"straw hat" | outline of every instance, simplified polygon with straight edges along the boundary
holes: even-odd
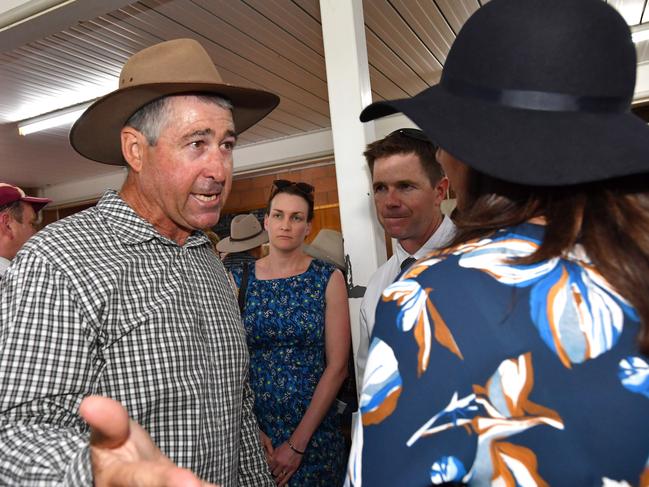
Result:
[[[160,43],[142,50],[130,57],[121,71],[118,89],[104,96],[91,105],[71,128],[70,141],[75,150],[86,158],[107,164],[124,165],[119,134],[127,120],[139,109],[150,102],[168,95],[196,92],[217,94],[231,101],[233,106],[232,112],[236,130],[241,133],[262,119],[278,105],[280,99],[274,94],[264,91],[225,84],[209,55],[199,43],[192,39],[178,39]]]
[[[230,236],[220,241],[216,247],[219,252],[240,252],[252,249],[269,241],[267,232],[261,226],[255,215],[252,214],[236,215],[232,220],[230,228]]]
[[[373,103],[363,110],[360,120],[368,121],[397,112],[405,114],[442,148],[475,170],[506,181],[530,185],[560,186],[604,180],[610,178],[649,172],[649,129],[644,121],[630,113],[636,74],[636,52],[627,24],[616,10],[601,0],[491,0],[473,14],[462,27],[447,57],[440,82],[411,98]]]
[[[304,244],[303,249],[306,253],[313,257],[333,264],[345,273],[346,269],[342,234],[337,231],[329,229],[321,229],[313,240],[311,244]]]

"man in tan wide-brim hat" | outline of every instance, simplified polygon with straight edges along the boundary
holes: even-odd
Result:
[[[94,207],[49,226],[29,241],[17,255],[0,288],[0,389],[2,393],[0,444],[4,457],[0,465],[0,485],[56,483],[68,485],[199,485],[198,479],[227,486],[274,486],[260,446],[247,377],[248,360],[245,334],[226,274],[202,229],[215,225],[231,187],[233,150],[238,134],[259,121],[279,103],[277,96],[261,90],[230,86],[222,80],[210,56],[198,42],[186,38],[156,44],[133,55],[122,69],[118,89],[95,102],[74,125],[69,136],[73,147],[90,160],[129,167],[121,192],[107,191]]]
[[[237,215],[232,219],[230,227],[230,236],[225,238],[218,243],[216,248],[219,253],[228,253],[223,259],[223,263],[226,269],[230,271],[235,267],[241,267],[253,264],[258,259],[262,257],[262,245],[269,241],[267,232],[261,225],[254,214],[246,214],[242,215]]]

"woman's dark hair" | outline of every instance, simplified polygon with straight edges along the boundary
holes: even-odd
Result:
[[[527,257],[514,259],[517,264],[529,264],[564,255],[577,243],[581,244],[597,270],[638,312],[641,323],[638,339],[640,351],[649,355],[649,174],[578,185],[558,187],[531,187],[505,182],[469,169],[466,195],[456,218],[457,232],[451,246],[489,235],[497,229],[522,223],[534,217],[544,217],[546,222],[544,239],[537,251]]]
[[[301,197],[306,201],[308,206],[307,219],[308,223],[312,221],[314,214],[314,187],[308,183],[300,182],[295,182],[281,179],[273,181],[273,187],[268,202],[266,210],[266,214],[269,215],[271,210],[271,204],[274,198],[279,194],[289,194]]]

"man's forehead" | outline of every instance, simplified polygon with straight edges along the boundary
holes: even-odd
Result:
[[[182,108],[168,119],[168,122],[160,134],[161,138],[170,135],[186,140],[198,137],[213,138],[222,139],[226,137],[237,137],[233,121],[229,112],[227,119],[220,116],[214,117],[204,113],[200,114],[191,111],[185,112],[187,116],[183,115]]]
[[[36,210],[30,203],[22,201],[24,202],[21,202],[22,212],[23,216],[30,216],[35,218],[36,216]]]
[[[425,177],[425,171],[420,158],[417,154],[413,152],[407,153],[399,153],[375,159],[372,172],[373,178],[378,175],[382,179],[386,178],[395,179],[401,178],[418,179]]]

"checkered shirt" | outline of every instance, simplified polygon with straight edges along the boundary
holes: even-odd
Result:
[[[139,217],[115,192],[110,191],[92,208],[49,226],[24,245],[0,284],[0,485],[92,485],[88,445],[89,429],[77,412],[82,399],[91,394],[107,395],[123,403],[131,416],[147,430],[161,450],[177,464],[192,470],[202,479],[228,486],[274,486],[261,449],[248,380],[248,352],[236,302],[223,267],[202,232],[194,232],[182,247],[159,234],[152,225]]]

